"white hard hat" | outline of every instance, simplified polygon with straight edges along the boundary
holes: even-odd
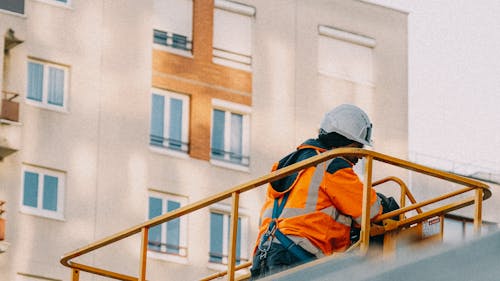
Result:
[[[372,125],[367,114],[361,109],[356,106],[349,104],[343,104],[336,107],[325,115],[320,125],[323,133],[328,133],[335,132],[349,139],[365,145],[372,146],[371,134],[372,130]]]

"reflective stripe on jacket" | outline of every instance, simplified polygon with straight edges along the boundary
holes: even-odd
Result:
[[[311,167],[271,183],[268,187],[266,201],[261,212],[261,224],[257,246],[260,241],[262,234],[266,232],[271,221],[274,199],[283,196],[287,191],[291,192],[282,214],[278,219],[278,227],[282,233],[306,238],[326,255],[346,250],[350,243],[350,230],[352,219],[359,223],[361,221],[363,184],[352,168],[353,164],[343,158],[336,158],[323,163],[315,167]],[[326,150],[318,140],[308,140],[295,151],[281,160],[272,167],[274,171],[316,155]],[[375,191],[371,189],[371,208],[370,213],[372,218],[381,213],[382,209]]]

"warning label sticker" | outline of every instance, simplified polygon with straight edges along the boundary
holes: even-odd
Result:
[[[433,217],[435,218],[431,218],[424,222],[423,223],[423,238],[425,238],[436,235],[436,234],[440,234],[441,230],[441,218],[439,217]]]

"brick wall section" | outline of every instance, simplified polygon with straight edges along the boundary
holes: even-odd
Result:
[[[216,98],[250,106],[252,102],[252,73],[219,65],[212,63],[212,51],[213,1],[195,0],[193,8],[193,59],[159,50],[153,50],[153,72],[152,83],[153,87],[164,89],[190,95],[191,101],[190,107],[191,111],[190,120],[190,156],[199,159],[210,160],[210,144],[212,99]]]
[[[199,61],[211,62],[212,58],[213,32],[213,14],[214,4],[213,0],[193,0],[193,54],[195,59]]]

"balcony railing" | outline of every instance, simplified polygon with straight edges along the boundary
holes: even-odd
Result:
[[[223,150],[215,148],[211,148],[211,153],[212,159],[226,162],[240,165],[245,166],[249,166],[250,158],[249,156],[246,156],[239,153],[228,151]]]
[[[182,140],[169,138],[164,138],[163,136],[151,135],[150,136],[150,145],[155,147],[164,148],[187,153],[189,149],[189,143],[187,142],[183,142]]]
[[[154,29],[153,32],[153,39],[154,43],[162,45],[167,46],[186,51],[191,51],[192,49],[192,41],[188,40],[187,36],[182,35],[170,32]]]

